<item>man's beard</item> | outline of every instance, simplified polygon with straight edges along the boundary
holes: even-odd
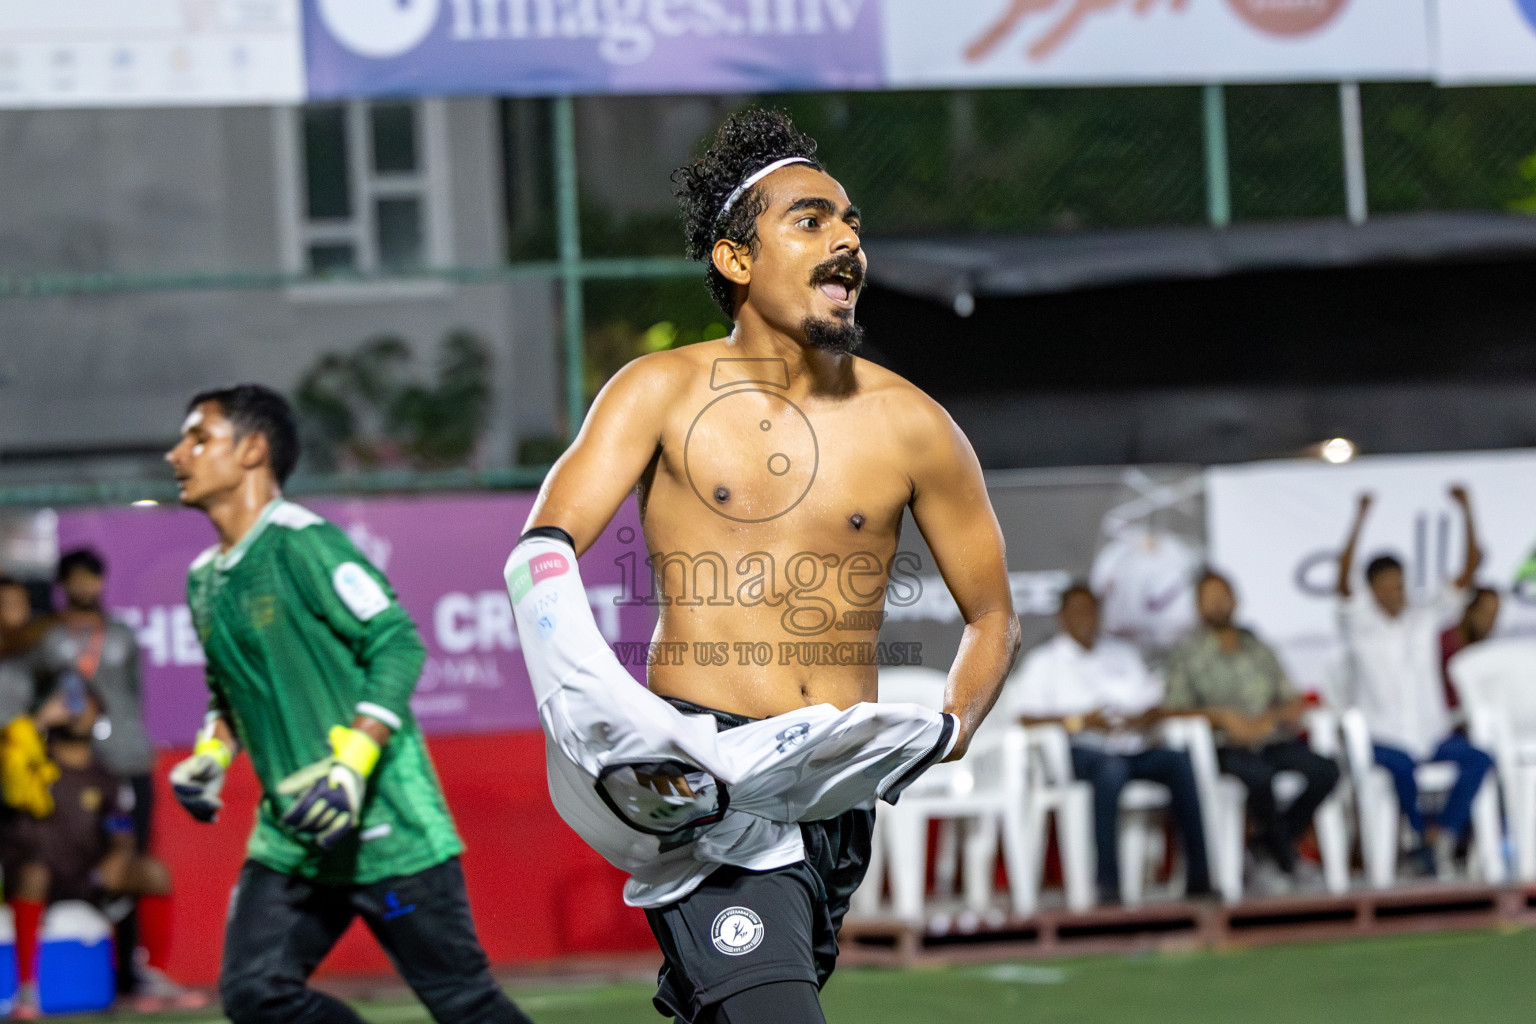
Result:
[[[807,344],[816,349],[839,354],[850,354],[856,352],[864,341],[863,327],[857,323],[850,312],[846,318],[826,318],[806,317],[800,325]]]
[[[856,322],[854,310],[848,307],[827,318],[806,317],[800,325],[807,342],[813,348],[839,354],[851,354],[859,348],[863,340],[863,328]],[[865,283],[866,271],[858,256],[852,253],[841,253],[817,266],[812,272],[810,282],[813,288],[834,281],[846,285],[849,299],[855,299]]]

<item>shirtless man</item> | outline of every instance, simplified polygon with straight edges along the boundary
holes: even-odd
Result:
[[[661,608],[656,639],[684,656],[658,657],[649,669],[649,689],[685,712],[715,715],[721,730],[826,703],[842,709],[877,700],[876,637],[904,512],[909,507],[967,624],[943,700],[958,726],[947,759],[960,758],[994,701],[1020,645],[1000,533],[974,452],[946,412],[909,382],[854,355],[863,333],[853,317],[866,269],[858,209],[815,159],[815,145],[779,113],[748,109],[724,122],[709,153],[675,174],[692,258],[707,259],[710,292],[736,325],[731,337],[639,358],[615,375],[596,399],[578,438],[546,478],[527,528],[568,535],[578,555],[592,545],[636,485]],[[806,859],[775,871],[722,866],[682,899],[646,912],[665,956],[656,1006],[685,1022],[822,1021],[817,992],[835,963],[837,928],[867,865],[874,811],[859,807],[835,819],[801,824]],[[683,778],[657,777],[657,792],[686,792]]]

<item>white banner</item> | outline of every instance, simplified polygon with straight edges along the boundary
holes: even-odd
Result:
[[[1240,597],[1239,619],[1279,648],[1284,662],[1302,688],[1337,693],[1339,664],[1334,591],[1337,563],[1363,491],[1376,496],[1357,554],[1354,587],[1363,587],[1364,564],[1380,553],[1393,553],[1404,563],[1410,589],[1421,596],[1462,572],[1465,541],[1460,514],[1446,492],[1455,483],[1468,487],[1485,559],[1478,580],[1504,593],[1499,633],[1536,633],[1536,603],[1508,591],[1516,571],[1536,542],[1536,451],[1364,458],[1345,466],[1287,461],[1210,469],[1205,476],[1210,564],[1235,579]]]
[[[1490,83],[1494,84],[1536,81],[1536,0],[1436,0],[1437,77],[1444,84]]]
[[[888,84],[897,87],[1297,80],[1420,79],[1429,77],[1431,64],[1426,0],[945,0],[885,0]]]
[[[302,101],[305,91],[299,0],[5,0],[0,3],[0,107],[72,107],[295,103]]]

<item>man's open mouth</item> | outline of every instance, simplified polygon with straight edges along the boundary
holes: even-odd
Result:
[[[842,305],[850,304],[863,284],[862,268],[855,264],[835,263],[819,267],[813,277],[813,283],[831,300]]]

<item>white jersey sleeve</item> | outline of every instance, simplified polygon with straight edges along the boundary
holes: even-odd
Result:
[[[827,819],[882,798],[893,804],[902,790],[952,749],[958,735],[954,718],[916,705],[861,703],[845,711],[821,704],[720,732],[713,716],[684,714],[634,681],[598,631],[571,546],[559,540],[535,535],[520,542],[508,560],[505,576],[546,742],[552,800],[565,821],[609,861],[632,876],[624,891],[628,903],[656,907],[683,898],[720,864],[761,870],[784,866],[805,856],[797,822]],[[639,783],[635,773],[686,775],[695,797],[662,796]]]

